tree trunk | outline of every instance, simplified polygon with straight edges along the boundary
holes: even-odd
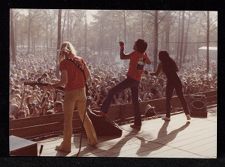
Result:
[[[200,60],[199,49],[200,45],[201,44],[197,43],[197,57],[196,61],[199,62]],[[200,32],[201,32],[199,28],[198,33],[198,38],[196,39],[200,39]]]
[[[85,10],[85,29],[84,27],[85,32],[84,35],[85,33],[84,45],[85,51],[84,52],[84,56],[87,57],[87,14]]]
[[[10,13],[10,47],[11,53],[12,63],[15,64],[16,64],[16,44],[15,40],[14,27],[14,22],[13,11],[11,8]]]
[[[169,16],[166,21],[167,26],[166,24],[167,28],[166,26],[165,37],[165,48],[170,54],[169,46],[169,42],[170,28],[170,16]]]
[[[126,29],[126,12],[125,9],[123,13],[124,23],[124,41],[126,44],[126,32],[127,34]]]
[[[154,70],[156,70],[157,66],[157,60],[158,54],[157,56],[158,50],[158,12],[156,9],[155,13],[154,22],[154,38],[153,36],[154,40],[154,49],[153,47],[154,51],[153,50],[154,57]]]
[[[144,38],[144,28],[142,27],[144,27],[143,23],[144,24],[143,11],[141,11],[141,36],[143,40]]]
[[[57,51],[58,51],[56,55],[56,76],[59,77],[59,58],[58,54],[59,56],[59,52],[61,41],[61,23],[62,9],[59,9],[58,12],[58,29],[57,44]]]
[[[207,11],[207,67],[206,65],[207,70],[207,74],[209,74],[209,32],[210,28],[209,15],[209,11]]]
[[[52,22],[50,25],[50,46],[52,50],[53,44],[53,34],[54,28]]]
[[[184,29],[185,15],[184,17],[185,11],[183,11],[182,14],[182,22],[181,37],[180,52],[180,56],[179,67],[182,68],[182,64],[183,54],[183,50],[184,36]]]
[[[116,38],[115,40],[116,36],[115,34],[114,36],[114,31],[115,29],[114,24],[115,26],[114,20],[113,18],[112,24],[112,28],[110,34],[111,38],[110,43],[110,52],[111,58],[113,55],[114,49],[114,45],[116,42]]]
[[[178,31],[177,44],[177,55],[176,60],[177,64],[179,61],[180,55],[179,57],[180,49],[180,36],[181,32],[180,27],[181,22],[180,24],[181,20],[181,13],[179,12],[178,26]]]
[[[34,54],[35,52],[36,47],[35,49],[36,46],[35,45],[35,41],[36,39],[35,38],[37,37],[33,36],[31,38],[31,49],[32,47],[31,52],[32,53]]]
[[[165,36],[163,32],[162,31],[161,36],[160,34],[158,38],[161,38],[161,40],[159,40],[159,44],[160,43],[159,47],[164,49],[165,47]]]
[[[65,31],[66,13],[68,13],[66,11],[64,12],[64,17],[63,17],[63,26],[62,26],[62,31],[61,31],[61,41],[60,41],[60,44],[62,41],[64,41],[64,31]],[[62,17],[62,14],[61,15],[60,17]],[[62,13],[62,10],[61,10],[61,13]],[[61,22],[61,21],[60,21]],[[61,23],[60,24],[61,24]]]
[[[186,59],[187,55],[187,53],[188,43],[187,45],[188,39],[189,28],[190,22],[190,13],[189,11],[187,25],[187,29],[185,35],[186,33],[185,38],[185,43],[184,50],[183,59],[183,63],[185,63],[187,58]]]
[[[68,10],[67,13],[67,33],[66,31],[67,36],[66,34],[67,37],[67,39],[66,37],[67,41],[70,41],[70,10]]]
[[[46,30],[46,51],[48,54],[48,40],[49,36],[48,31],[48,24],[46,20],[46,26],[45,24],[46,28],[45,26]]]
[[[103,21],[101,18],[100,22],[99,35],[99,40],[98,44],[99,44],[98,48],[99,52],[99,56],[102,57],[103,56],[103,52],[102,54],[103,50],[103,46],[104,48],[103,43],[104,45],[103,40],[104,39],[103,32]]]
[[[27,50],[27,54],[31,53],[30,52],[31,36],[31,24],[32,20],[31,17],[30,10],[28,10],[28,43],[27,48],[28,46]]]

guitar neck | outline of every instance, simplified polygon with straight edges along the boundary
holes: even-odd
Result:
[[[24,85],[35,86],[41,87],[51,85],[49,83],[45,83],[35,82],[24,82]],[[59,90],[64,91],[64,88],[60,86],[61,87],[56,87],[55,89]]]

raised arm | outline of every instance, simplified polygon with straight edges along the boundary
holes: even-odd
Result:
[[[121,41],[119,42],[120,46],[120,59],[130,59],[131,54],[126,55],[124,52],[124,43]]]

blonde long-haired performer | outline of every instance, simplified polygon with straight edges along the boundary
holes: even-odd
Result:
[[[95,130],[91,121],[86,112],[86,97],[85,84],[87,79],[90,79],[90,73],[88,68],[82,57],[76,56],[76,52],[73,46],[70,42],[63,42],[61,46],[59,57],[60,62],[59,63],[59,68],[61,72],[61,80],[58,82],[49,86],[49,88],[53,88],[65,85],[64,100],[64,126],[63,139],[62,144],[56,147],[57,151],[67,152],[67,153],[71,152],[72,123],[73,113],[75,106],[78,110],[79,114],[81,120],[84,120],[83,124],[85,129],[88,140],[90,145],[94,145],[97,144],[97,138]],[[84,116],[85,113],[85,118]]]

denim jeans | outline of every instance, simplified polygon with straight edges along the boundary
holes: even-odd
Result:
[[[176,83],[167,82],[166,91],[166,117],[170,118],[171,108],[171,103],[170,105],[171,98],[173,94],[174,88],[176,91],[176,93],[181,102],[183,108],[186,115],[189,114],[190,114],[188,107],[183,94],[182,88],[182,84],[180,82]]]
[[[64,103],[64,125],[63,140],[62,144],[63,148],[68,149],[72,148],[71,147],[72,127],[72,120],[73,116],[74,108],[76,105],[81,121],[85,120],[84,121],[83,125],[88,139],[91,144],[96,143],[97,143],[97,138],[95,130],[91,121],[89,117],[86,112],[86,99],[85,88],[80,88],[82,89],[71,90],[73,91],[67,91],[65,92]],[[85,115],[85,119],[84,120],[84,115]]]
[[[107,113],[112,100],[114,95],[117,93],[118,93],[127,88],[131,88],[132,98],[132,100],[134,108],[134,124],[138,126],[141,126],[141,119],[139,105],[138,97],[138,93],[139,81],[132,79],[128,77],[126,79],[111,89],[110,89],[106,98],[103,102],[101,109],[101,111]]]

